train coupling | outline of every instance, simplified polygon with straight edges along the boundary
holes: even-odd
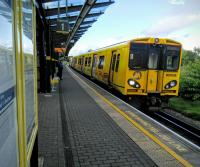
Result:
[[[153,96],[151,96],[148,100],[147,102],[148,110],[154,112],[156,112],[160,110],[161,108],[162,101],[159,97]]]

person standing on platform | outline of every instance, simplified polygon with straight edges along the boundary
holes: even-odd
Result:
[[[57,65],[58,69],[58,71],[57,75],[60,79],[61,81],[62,79],[62,77],[63,65],[61,61],[58,61]]]

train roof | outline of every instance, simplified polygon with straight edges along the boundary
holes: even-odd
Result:
[[[180,45],[181,45],[181,43],[177,41],[171,39],[165,38],[159,38],[149,37],[146,37],[142,38],[137,38],[125,41],[120,42],[110,45],[100,48],[86,52],[82,54],[76,56],[81,56],[86,54],[100,51],[104,51],[106,49],[112,48],[120,46],[123,46],[129,44],[131,42],[149,43],[155,43],[155,40],[159,40],[158,41],[157,43],[159,44],[160,43],[165,44]]]

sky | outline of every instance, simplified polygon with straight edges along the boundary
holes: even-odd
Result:
[[[69,55],[74,56],[79,54],[84,53],[91,49],[95,49],[106,46],[116,43],[140,37],[161,37],[173,39],[178,41],[182,43],[184,49],[191,50],[195,47],[200,47],[200,0],[133,0],[115,0],[115,3],[110,6],[106,9],[105,14],[101,15],[98,19],[79,40],[71,50]]]

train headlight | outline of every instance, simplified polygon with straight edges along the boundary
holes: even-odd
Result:
[[[173,80],[171,81],[165,85],[165,89],[168,89],[176,86],[177,85],[177,81],[175,80]]]
[[[133,80],[129,80],[128,82],[130,86],[131,86],[135,85],[135,81]]]
[[[172,87],[176,86],[176,82],[175,81],[171,81],[170,84],[171,88]]]
[[[128,82],[129,85],[135,88],[140,88],[140,84],[138,82],[131,79],[129,79]]]
[[[140,87],[139,84],[136,84],[135,87],[138,88]]]

